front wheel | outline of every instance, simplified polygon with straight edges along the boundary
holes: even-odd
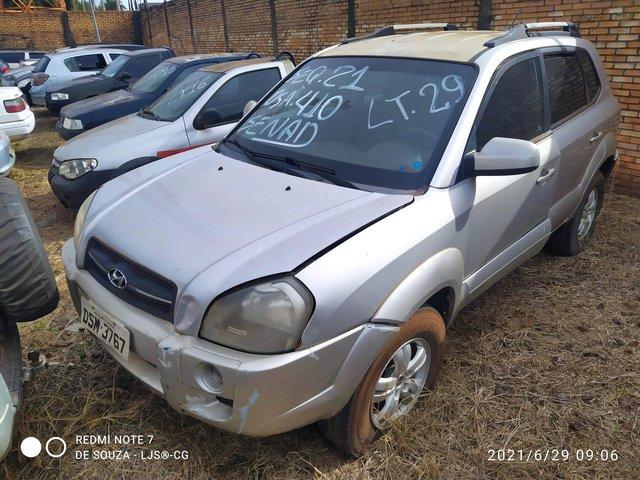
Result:
[[[445,326],[441,315],[433,308],[423,308],[418,311],[394,336],[382,349],[348,403],[336,416],[320,422],[320,428],[326,438],[342,451],[355,457],[363,455],[377,435],[387,429],[391,423],[404,415],[413,407],[424,387],[433,388],[442,360],[445,335]]]
[[[577,255],[586,249],[595,229],[596,219],[601,209],[603,202],[605,190],[605,179],[601,172],[596,173],[579,204],[573,217],[553,233],[548,242],[548,249],[553,253],[564,256]]]

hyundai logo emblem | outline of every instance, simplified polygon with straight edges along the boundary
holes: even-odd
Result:
[[[117,288],[121,289],[125,289],[127,285],[127,280],[123,272],[116,268],[111,268],[108,272],[108,278],[111,284]]]

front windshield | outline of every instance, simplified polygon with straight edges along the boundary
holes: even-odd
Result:
[[[103,69],[100,71],[100,75],[107,77],[114,77],[118,72],[124,64],[126,64],[130,57],[124,55],[120,55]]]
[[[276,157],[295,162],[304,162],[329,169],[342,179],[360,188],[409,191],[423,190],[432,176],[475,77],[475,69],[469,64],[415,59],[360,57],[321,57],[310,61],[292,75],[255,110],[227,140],[257,155]]]
[[[194,72],[172,87],[149,107],[142,112],[148,114],[157,120],[164,121],[174,121],[183,115],[186,110],[217,80],[224,74],[217,72],[211,72],[203,70],[199,70]]]
[[[164,81],[174,72],[175,72],[178,66],[176,63],[169,61],[164,61],[156,66],[132,85],[131,90],[137,93],[151,93],[161,86]]]

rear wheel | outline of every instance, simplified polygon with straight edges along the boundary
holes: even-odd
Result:
[[[593,178],[574,215],[571,219],[555,231],[551,236],[547,245],[548,249],[553,253],[560,255],[567,256],[579,254],[586,249],[595,229],[596,219],[601,209],[603,202],[605,190],[605,179],[600,171]]]
[[[416,313],[395,335],[383,348],[346,406],[335,416],[330,419],[320,422],[321,431],[337,448],[350,455],[357,457],[364,453],[379,433],[384,432],[392,422],[403,416],[413,407],[424,387],[432,388],[434,384],[441,365],[445,335],[444,321],[437,311],[431,308],[423,308]]]

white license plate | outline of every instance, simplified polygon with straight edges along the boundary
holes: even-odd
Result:
[[[108,346],[117,354],[124,359],[128,360],[130,341],[130,333],[126,327],[120,322],[112,318],[103,310],[90,300],[81,297],[81,311],[80,320],[86,327],[91,332],[101,341]]]

